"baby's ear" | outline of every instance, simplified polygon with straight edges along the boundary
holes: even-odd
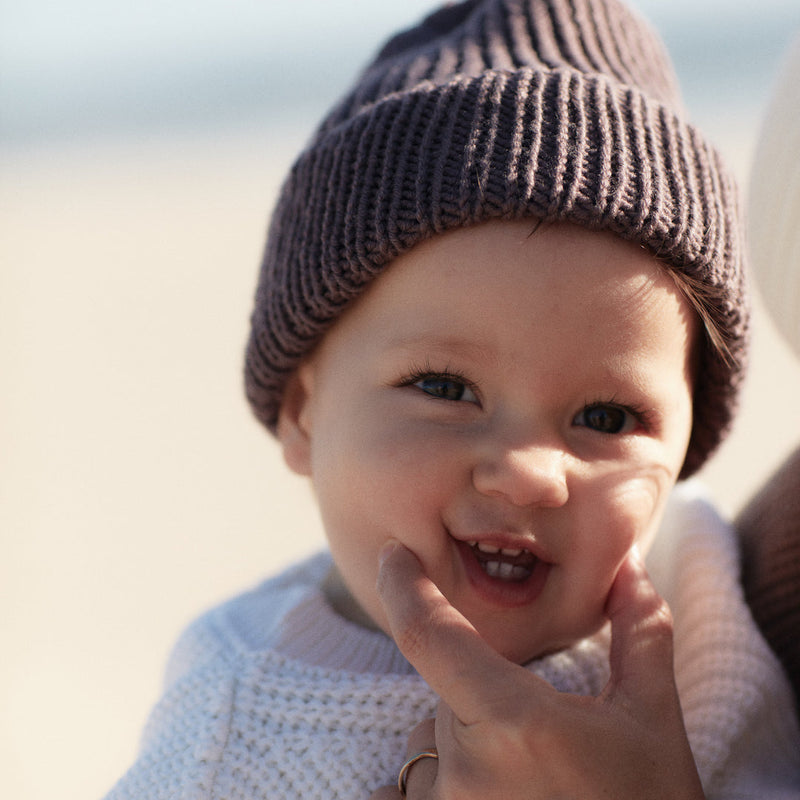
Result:
[[[277,427],[277,436],[282,448],[284,460],[291,470],[300,475],[311,476],[311,442],[310,403],[313,378],[312,370],[308,364],[303,364],[292,374],[287,382],[279,412]]]

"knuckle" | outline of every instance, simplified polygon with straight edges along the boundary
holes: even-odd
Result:
[[[674,621],[671,609],[665,600],[658,597],[648,617],[648,625],[653,636],[672,640],[674,629]]]
[[[538,715],[518,698],[509,698],[504,701],[494,703],[487,715],[487,720],[477,732],[481,743],[481,747],[494,763],[511,768],[524,756],[540,749],[552,736],[557,735],[558,726],[551,723],[547,725],[533,724]]]

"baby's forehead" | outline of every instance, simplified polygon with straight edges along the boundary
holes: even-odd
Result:
[[[387,301],[397,300],[398,287],[407,282],[418,291],[420,302],[462,301],[479,307],[489,299],[480,293],[489,289],[509,289],[511,302],[518,294],[520,303],[530,294],[540,294],[555,286],[566,293],[586,294],[587,284],[599,295],[630,295],[643,299],[657,290],[675,293],[675,283],[668,267],[646,248],[609,232],[585,228],[573,223],[540,223],[525,218],[517,220],[491,220],[438,233],[416,244],[387,264],[366,293],[382,294]]]
[[[656,344],[655,327],[673,337],[686,336],[693,312],[669,274],[650,252],[610,234],[586,230],[570,224],[541,227],[532,236],[528,220],[497,221],[436,235],[399,256],[331,329],[335,332],[341,325],[367,330],[381,345],[398,351],[426,349],[481,361],[498,357],[510,349],[524,350],[527,342],[551,341],[553,348],[578,340],[577,350],[588,347],[587,340],[599,335],[608,349],[623,353]]]

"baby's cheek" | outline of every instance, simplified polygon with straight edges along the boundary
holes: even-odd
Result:
[[[592,538],[588,541],[584,540],[586,572],[582,574],[587,601],[587,607],[593,610],[594,615],[582,635],[589,635],[600,627],[605,621],[605,608],[608,596],[620,567],[633,545],[650,541],[658,504],[658,496],[647,481],[634,480],[608,488],[604,502],[599,503],[594,517],[589,524]]]
[[[659,524],[668,493],[668,488],[661,485],[662,482],[651,476],[641,476],[623,481],[610,495],[611,514],[617,519],[616,536],[620,548],[624,554],[636,543],[644,556],[651,544]]]
[[[452,483],[463,471],[463,459],[460,448],[448,436],[427,426],[407,424],[384,425],[384,429],[375,433],[363,454],[366,471],[372,475],[376,486],[391,486],[396,496],[404,496],[408,499],[421,499],[429,495],[438,495],[440,486]]]

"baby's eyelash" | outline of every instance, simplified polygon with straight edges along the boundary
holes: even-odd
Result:
[[[412,365],[406,376],[399,381],[398,385],[403,386],[407,386],[412,385],[426,378],[437,378],[459,382],[471,389],[477,388],[474,383],[458,372],[448,367],[441,369],[434,368],[428,361],[421,365]]]
[[[427,363],[421,367],[413,366],[407,374],[396,385],[400,387],[414,387],[436,399],[455,401],[465,401],[480,404],[477,385],[462,374],[450,368],[438,369]]]
[[[410,386],[426,379],[436,379],[444,381],[450,381],[461,384],[470,389],[474,389],[474,384],[457,373],[446,371],[425,371],[414,372],[401,381],[400,386]]]
[[[640,405],[632,404],[622,404],[620,407],[624,409],[640,422],[643,428],[650,430],[654,421],[654,416],[652,410]]]
[[[596,399],[592,401],[587,401],[584,405],[584,409],[588,409],[605,406],[615,407],[629,414],[646,430],[651,430],[655,421],[654,415],[652,410],[644,406],[633,403],[627,403],[621,402],[614,397],[607,399]]]

